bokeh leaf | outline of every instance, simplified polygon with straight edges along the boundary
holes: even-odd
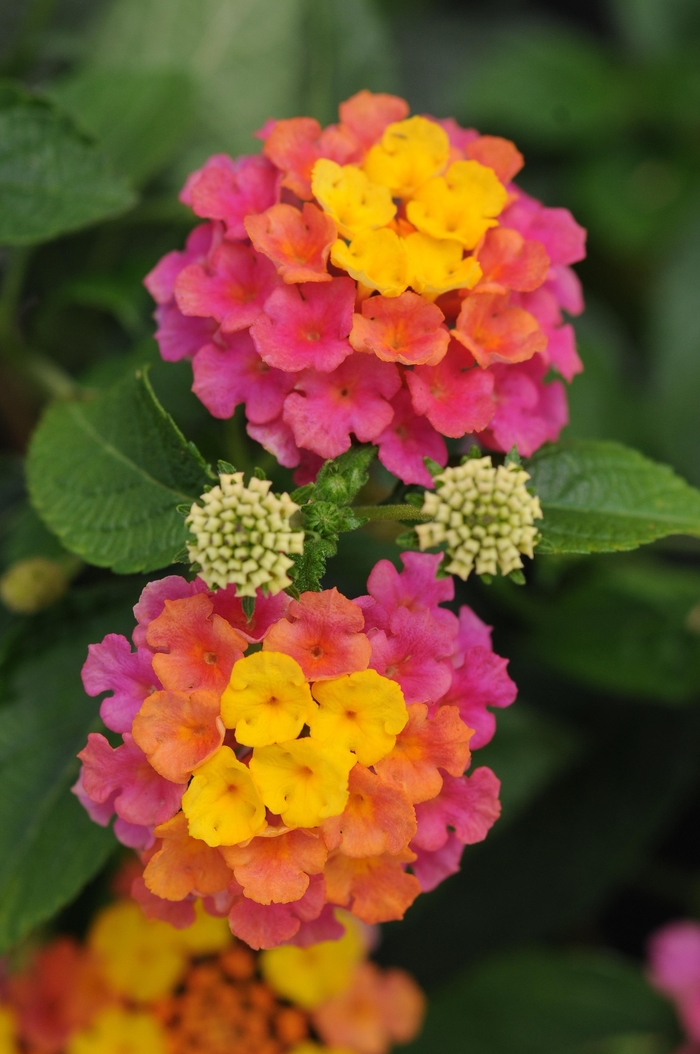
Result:
[[[0,245],[26,245],[44,241],[121,213],[135,203],[134,194],[124,179],[112,172],[106,156],[55,105],[8,88],[1,88],[0,93]]]
[[[100,868],[116,844],[112,832],[93,823],[69,790],[78,774],[77,752],[98,720],[96,702],[85,695],[79,675],[88,645],[108,632],[127,631],[133,623],[128,604],[101,597],[101,611],[82,610],[75,600],[66,602],[49,616],[41,616],[31,640],[26,640],[19,661],[14,655],[8,690],[10,702],[0,710],[0,951],[6,950],[34,926],[48,918],[69,901]],[[50,648],[45,643],[62,637]]]
[[[195,88],[191,79],[185,72],[167,69],[142,71],[111,69],[88,69],[51,90],[52,95],[85,129],[96,137],[118,171],[139,185],[160,171],[180,150],[192,126],[195,115]]]
[[[532,486],[540,498],[544,515],[540,525],[542,540],[537,550],[541,553],[578,553],[628,550],[672,534],[700,535],[700,493],[675,474],[669,467],[653,462],[635,450],[613,442],[580,440],[544,447],[528,464]]]
[[[670,1049],[663,1040],[674,1036],[674,1017],[670,1005],[651,989],[638,966],[599,952],[562,952],[528,949],[495,957],[467,974],[455,979],[445,990],[432,995],[423,1035],[407,1049],[407,1054],[439,1051],[443,1054],[578,1054],[601,1049],[593,1045],[632,1037],[647,1044],[637,1051],[659,1052]]]
[[[143,371],[139,371],[96,397],[54,404],[47,412],[33,436],[27,464],[28,487],[34,507],[67,548],[89,562],[122,573],[148,571],[170,565],[186,543],[187,531],[178,506],[198,498],[209,481],[205,462],[159,404]]]

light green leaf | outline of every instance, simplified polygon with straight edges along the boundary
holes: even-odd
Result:
[[[170,565],[183,548],[188,537],[183,517],[176,508],[197,498],[209,480],[206,464],[159,404],[143,371],[138,372],[96,397],[55,404],[47,411],[32,439],[26,467],[31,500],[41,516],[66,547],[91,563],[122,573],[149,571]]]
[[[419,1040],[406,1049],[407,1054],[439,1051],[443,1054],[582,1054],[586,1051],[636,1050],[656,1054],[669,1049],[665,1041],[674,1037],[674,1017],[670,1005],[652,990],[637,966],[607,954],[592,952],[558,952],[536,949],[505,954],[491,959],[431,997],[425,1030]],[[629,1044],[632,1035],[638,1046],[614,1046],[616,1039]]]
[[[1,89],[0,94],[0,245],[26,245],[41,242],[121,213],[135,203],[134,194],[125,181],[111,171],[106,157],[73,123],[71,119],[49,103],[9,89]]]
[[[112,832],[93,823],[70,790],[78,774],[77,752],[83,747],[88,732],[98,724],[97,703],[84,693],[79,675],[88,644],[101,638],[106,632],[127,631],[133,623],[128,604],[115,604],[113,598],[103,614],[81,614],[65,603],[49,621],[45,616],[35,640],[25,643],[22,658],[12,669],[9,681],[9,703],[0,710],[0,952],[5,950],[72,899],[99,869],[116,844]],[[41,639],[55,639],[68,624],[70,630],[59,643],[41,652]]]
[[[52,94],[80,125],[96,137],[118,171],[129,177],[137,184],[141,184],[168,164],[181,147],[191,128],[195,117],[195,90],[192,80],[185,72],[173,70],[88,69],[52,90]]]
[[[578,553],[628,550],[672,534],[700,535],[700,492],[690,486],[667,466],[653,462],[635,450],[613,442],[581,440],[544,447],[526,466],[532,477],[530,484],[540,498],[545,519],[537,524],[543,534],[537,553]]]

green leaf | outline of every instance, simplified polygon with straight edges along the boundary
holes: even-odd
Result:
[[[32,438],[27,465],[29,490],[34,507],[66,547],[91,563],[122,573],[149,571],[170,565],[183,548],[188,534],[178,506],[197,499],[210,479],[205,462],[159,404],[144,373],[140,371],[97,397],[55,404],[48,410]]]
[[[637,559],[632,562],[602,562],[592,567],[587,563],[578,581],[549,602],[539,599],[532,604],[533,633],[524,644],[545,664],[581,683],[635,700],[663,701],[672,703],[695,702],[700,690],[700,573],[689,568],[680,569]]]
[[[377,452],[377,448],[369,444],[353,447],[345,453],[330,461],[326,461],[319,472],[315,485],[314,500],[333,502],[340,505],[349,504],[369,479],[369,467]]]
[[[52,89],[52,95],[86,130],[97,138],[118,172],[128,176],[135,184],[141,184],[164,168],[179,151],[193,124],[195,113],[195,91],[191,78],[184,72],[170,69],[139,71],[124,69],[89,69]]]
[[[423,1035],[406,1049],[408,1054],[439,1051],[443,1054],[570,1054],[617,1049],[613,1046],[600,1047],[596,1044],[636,1040],[637,1046],[627,1046],[626,1050],[656,1054],[669,1049],[664,1040],[674,1038],[674,1016],[669,1003],[652,990],[639,967],[611,955],[595,952],[562,952],[536,949],[512,952],[491,959],[431,997]]]
[[[26,245],[41,242],[118,214],[132,206],[135,200],[133,192],[122,178],[113,173],[104,154],[55,105],[39,99],[4,92],[0,96],[0,245]]]
[[[88,732],[99,725],[97,703],[84,693],[79,674],[89,643],[99,640],[107,632],[129,631],[134,622],[128,604],[111,601],[102,613],[79,612],[75,600],[64,603],[54,616],[39,623],[43,631],[25,643],[24,654],[12,669],[9,690],[10,702],[0,710],[0,952],[5,950],[70,901],[100,868],[116,844],[112,832],[93,823],[70,790],[79,772],[76,754],[83,746]],[[46,649],[46,640],[60,641]]]
[[[626,120],[630,102],[628,89],[623,77],[594,39],[550,27],[520,25],[507,28],[473,65],[467,80],[463,105],[466,118],[481,128],[498,129],[500,134],[512,135],[524,143],[531,142],[543,147],[562,146],[579,148],[603,137],[610,137]]]
[[[545,519],[538,523],[542,537],[537,553],[580,553],[628,550],[672,534],[700,535],[700,493],[675,474],[670,467],[653,462],[636,451],[614,442],[584,441],[563,442],[543,448],[526,466],[532,477],[530,484],[540,498]]]

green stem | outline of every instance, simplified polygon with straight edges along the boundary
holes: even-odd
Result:
[[[426,514],[410,504],[395,504],[393,505],[353,506],[352,511],[356,516],[366,518],[370,520],[429,520],[433,518],[431,514]]]

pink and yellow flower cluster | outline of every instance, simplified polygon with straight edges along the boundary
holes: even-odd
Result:
[[[376,934],[340,910],[338,914],[342,937],[307,948],[282,948],[256,955],[233,939],[224,920],[205,915],[198,906],[196,921],[180,931],[158,920],[148,920],[135,902],[122,899],[102,909],[93,920],[84,943],[63,935],[27,955],[19,968],[5,968],[0,983],[0,1054],[267,1054],[387,1054],[393,1044],[409,1042],[420,1028],[426,1000],[411,976],[398,969],[382,970],[366,958]]]
[[[195,393],[215,417],[226,418],[243,402],[250,434],[288,467],[299,466],[298,482],[312,478],[322,460],[338,456],[350,447],[351,437],[377,444],[382,463],[405,482],[431,486],[423,457],[446,464],[445,437],[476,435],[487,448],[504,451],[515,445],[525,457],[558,434],[568,418],[564,385],[546,376],[553,370],[569,382],[581,368],[572,328],[561,313],[577,314],[584,308],[579,282],[570,265],[584,257],[585,233],[565,208],[546,208],[512,182],[524,160],[512,142],[459,127],[455,121],[410,115],[405,100],[364,90],[340,105],[340,123],[323,128],[309,117],[269,122],[261,131],[263,154],[236,158],[216,154],[190,176],[180,197],[205,222],[190,233],[185,250],[168,253],[145,280],[156,302],[157,337],[164,360],[192,357]]]
[[[453,598],[453,579],[436,577],[442,556],[406,553],[401,574],[386,560],[376,565],[368,581],[368,594],[352,602],[334,590],[257,598],[250,620],[232,586],[212,593],[202,581],[171,576],[148,584],[135,608],[134,652],[126,638],[112,634],[90,648],[82,676],[89,695],[107,692],[100,711],[106,727],[123,738],[116,747],[100,732],[89,735],[76,792],[94,820],[105,825],[116,812],[115,833],[122,842],[141,850],[144,869],[131,890],[149,915],[183,926],[191,924],[197,897],[213,915],[228,916],[232,932],[255,948],[271,948],[288,941],[303,945],[340,935],[334,907],[343,906],[367,924],[401,918],[417,896],[457,870],[464,845],[482,840],[500,813],[498,778],[484,766],[465,776],[471,750],[491,740],[496,724],[489,706],[508,706],[517,694],[503,660],[492,652],[489,629],[465,606],[457,616],[440,605]]]

